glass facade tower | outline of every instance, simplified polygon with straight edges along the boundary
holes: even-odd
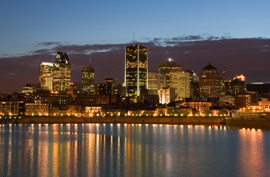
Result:
[[[135,102],[137,101],[137,96],[140,96],[141,92],[144,90],[148,89],[148,57],[147,48],[139,44],[134,44],[125,48],[125,77],[126,95],[129,99],[130,101]]]

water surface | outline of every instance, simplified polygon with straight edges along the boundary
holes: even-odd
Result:
[[[270,172],[270,131],[242,129],[230,129],[220,126],[190,126],[176,125],[106,124],[69,124],[63,125],[59,124],[9,125],[0,125],[0,176],[7,177],[12,176],[35,177],[40,176],[44,177],[61,176],[118,177],[157,177],[162,176],[167,177],[190,176],[214,177],[219,176],[263,177],[269,176]]]

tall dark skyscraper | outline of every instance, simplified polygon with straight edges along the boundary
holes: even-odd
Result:
[[[69,89],[70,88],[71,76],[71,66],[68,55],[66,53],[62,52],[57,52],[56,59],[55,57],[55,61],[53,64],[53,90],[56,91],[65,91]]]
[[[93,95],[95,94],[95,80],[94,82],[95,76],[95,71],[94,67],[90,66],[86,66],[88,67],[84,67],[83,66],[81,75],[82,79],[81,77],[82,83],[82,90],[87,93]]]
[[[199,89],[200,99],[203,100],[210,100],[219,98],[222,90],[223,79],[222,78],[219,74],[217,68],[216,68],[209,63],[206,67],[204,67],[200,76],[199,77]]]
[[[133,102],[137,102],[137,96],[140,96],[141,92],[142,91],[148,89],[148,57],[147,48],[139,44],[134,44],[125,48],[125,78],[126,95],[129,99],[129,100]]]
[[[109,95],[113,95],[115,82],[113,78],[107,78],[105,79],[106,89],[106,93]]]

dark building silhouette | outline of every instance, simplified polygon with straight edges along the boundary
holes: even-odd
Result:
[[[226,95],[231,95],[233,96],[237,94],[243,94],[247,92],[246,90],[246,86],[245,77],[242,75],[238,75],[240,76],[236,76],[232,79],[234,80],[229,80],[225,82],[225,91]]]
[[[253,91],[258,93],[258,97],[261,98],[266,98],[270,97],[270,84],[268,83],[250,83],[252,84],[247,84],[246,86],[248,91]]]
[[[199,91],[200,99],[203,100],[215,100],[219,98],[221,93],[223,89],[222,88],[223,80],[221,76],[219,74],[217,68],[211,65],[210,61],[209,64],[205,67],[204,67],[200,76],[199,77]]]
[[[81,75],[82,87],[83,92],[93,95],[95,94],[95,80],[94,82],[95,76],[95,70],[93,66],[85,66],[87,67],[82,67]]]
[[[114,94],[114,90],[115,82],[113,78],[107,78],[105,79],[106,89],[106,94],[109,95],[113,95]]]
[[[104,83],[100,83],[96,84],[96,89],[95,87],[96,91],[96,95],[107,95],[106,86],[106,84]]]

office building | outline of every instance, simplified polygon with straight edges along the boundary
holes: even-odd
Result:
[[[94,82],[95,76],[95,71],[94,67],[90,66],[86,66],[88,67],[82,67],[81,79],[82,81],[82,90],[86,93],[93,95],[95,94],[95,80]]]
[[[190,78],[190,74],[189,72],[181,71],[172,71],[170,75],[171,75],[171,80],[170,87],[175,89],[175,92],[176,100],[187,98],[190,98],[191,96],[191,89]]]
[[[114,90],[115,82],[113,78],[106,78],[104,82],[105,82],[106,86],[106,94],[109,95],[113,95],[114,94]]]
[[[159,65],[160,83],[160,87],[163,88],[173,88],[175,91],[175,100],[180,100],[192,97],[193,95],[193,84],[197,79],[198,81],[196,74],[193,72],[188,70],[183,72],[180,64],[175,62],[171,59],[169,59],[165,62],[164,62]]]
[[[42,62],[40,66],[39,75],[39,80],[40,88],[44,90],[53,90],[53,63],[47,62]]]
[[[148,72],[148,90],[150,95],[158,95],[158,91],[160,88],[160,74],[157,72]]]
[[[70,88],[71,76],[71,66],[69,58],[67,54],[63,52],[57,52],[56,59],[55,57],[55,61],[53,64],[53,90],[56,91],[60,92],[68,90]]]
[[[222,88],[223,80],[221,76],[219,74],[217,68],[216,68],[209,63],[206,67],[204,67],[200,76],[199,77],[199,89],[200,99],[203,100],[217,100],[220,96],[221,91],[222,93]]]
[[[163,88],[167,88],[172,86],[172,72],[181,72],[181,66],[180,64],[175,62],[171,59],[168,59],[167,61],[160,64],[158,69],[160,76],[160,87]]]
[[[137,97],[140,96],[142,90],[143,91],[147,89],[148,89],[148,57],[147,48],[139,44],[134,44],[125,48],[125,78],[126,96],[130,102],[137,102]]]
[[[168,104],[174,101],[175,99],[175,92],[174,88],[162,88],[164,89],[160,89],[159,92],[159,103],[164,104]]]
[[[231,80],[225,81],[225,91],[226,95],[233,95],[233,96],[237,94],[242,94],[247,92],[246,88],[245,77],[241,74],[242,75],[238,75],[233,78],[233,80]]]

